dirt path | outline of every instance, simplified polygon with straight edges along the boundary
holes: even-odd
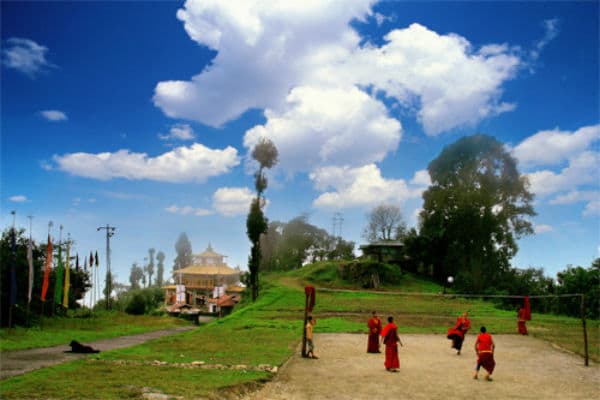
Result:
[[[298,351],[280,370],[277,376],[259,391],[247,396],[244,400],[279,399],[368,399],[383,398],[406,399],[473,399],[484,398],[488,400],[521,399],[600,399],[600,367],[595,363],[586,368],[581,357],[556,349],[549,343],[529,337],[513,335],[495,335],[497,365],[493,375],[494,382],[472,379],[476,358],[473,348],[475,335],[467,335],[463,349],[463,354],[459,356],[450,347],[450,342],[442,335],[401,335],[404,345],[400,350],[400,373],[388,373],[383,366],[384,354],[366,354],[367,335],[347,334],[317,334],[315,338],[316,351],[320,358],[316,360],[301,358]]]
[[[42,368],[69,361],[81,359],[91,355],[85,354],[64,353],[70,350],[69,346],[66,344],[53,347],[3,352],[0,353],[0,379],[4,379]],[[177,327],[179,328],[168,329],[127,336],[124,336],[83,343],[91,346],[97,350],[104,351],[137,345],[149,340],[192,329],[195,327]]]

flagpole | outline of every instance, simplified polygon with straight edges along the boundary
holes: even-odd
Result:
[[[11,213],[13,217],[12,233],[11,246],[11,267],[10,271],[11,275],[11,285],[10,296],[9,303],[10,301],[9,312],[9,319],[8,324],[9,332],[12,328],[12,323],[13,309],[15,301],[13,301],[16,297],[16,282],[15,259],[16,258],[15,251],[15,244],[16,238],[15,225],[16,211],[12,210]]]
[[[28,298],[26,316],[27,326],[29,326],[30,318],[30,305],[32,296],[33,282],[33,266],[32,243],[32,222],[33,216],[29,215],[31,216],[26,217],[29,219],[29,244],[27,254],[29,270],[28,291]]]

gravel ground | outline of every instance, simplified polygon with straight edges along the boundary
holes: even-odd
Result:
[[[410,399],[484,399],[488,400],[511,399],[600,399],[600,367],[594,363],[585,368],[583,358],[553,347],[550,343],[525,336],[509,335],[493,335],[496,346],[495,358],[497,363],[492,382],[484,381],[482,369],[479,380],[472,379],[476,358],[473,346],[476,336],[468,334],[463,347],[463,353],[459,357],[450,347],[450,341],[441,335],[400,335],[405,347],[400,347],[400,373],[388,373],[383,366],[384,354],[366,354],[367,336],[355,334],[315,334],[315,350],[320,359],[302,359],[298,351],[280,370],[276,377],[258,391],[244,397],[245,400],[280,399],[375,399],[379,398]]]

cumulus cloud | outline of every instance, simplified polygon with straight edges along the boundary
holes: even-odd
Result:
[[[360,0],[352,2],[325,2],[317,0],[298,2],[284,0],[272,2],[256,1],[241,2],[205,1],[188,1],[177,13],[191,39],[218,52],[212,64],[190,80],[165,81],[157,84],[153,98],[155,105],[161,108],[168,116],[195,120],[214,126],[218,126],[241,115],[245,111],[252,108],[273,108],[283,102],[289,90],[303,82],[305,75],[331,57],[346,54],[359,43],[359,36],[349,27],[348,22],[356,18],[363,18],[370,13],[370,0]]]
[[[23,38],[13,38],[6,39],[6,45],[2,51],[2,64],[7,68],[16,70],[26,75],[32,79],[39,73],[54,65],[45,59],[48,48],[39,44],[32,40]]]
[[[25,202],[28,200],[26,196],[22,195],[16,195],[8,198],[9,201],[14,202],[20,203]]]
[[[168,212],[176,214],[186,215],[207,216],[213,214],[213,211],[211,210],[200,208],[196,208],[189,206],[185,206],[179,207],[175,205],[172,205],[164,209]]]
[[[63,112],[58,110],[42,110],[44,111],[40,111],[40,115],[47,120],[53,122],[63,121],[68,119],[67,115]]]
[[[561,163],[569,159],[576,157],[591,146],[595,142],[600,139],[600,125],[594,125],[580,128],[575,131],[562,131],[558,128],[540,131],[524,140],[513,149],[513,154],[522,166],[527,167],[542,165],[553,165]]]
[[[471,125],[483,119],[514,108],[514,104],[501,101],[502,84],[513,77],[522,60],[505,44],[488,44],[477,50],[464,38],[455,34],[441,35],[419,24],[392,31],[385,36],[385,44],[380,47],[367,43],[362,45],[360,35],[349,26],[352,20],[369,20],[373,14],[370,1],[340,2],[311,1],[299,3],[286,1],[270,2],[248,1],[242,5],[217,1],[199,2],[189,0],[177,14],[189,36],[200,44],[216,50],[217,54],[211,64],[190,80],[166,81],[157,83],[153,102],[169,116],[195,120],[217,127],[253,108],[268,110],[265,117],[278,119],[290,112],[288,95],[298,88],[308,87],[322,90],[346,88],[356,86],[365,90],[373,88],[410,109],[414,109],[427,134],[434,135],[464,125]],[[375,20],[381,21],[381,16],[374,15]]]
[[[584,216],[599,216],[600,214],[600,199],[596,198],[596,199],[591,201],[586,205],[584,210],[583,213]]]
[[[553,193],[572,190],[582,185],[593,184],[598,184],[598,169],[600,153],[590,151],[586,151],[578,155],[576,158],[569,160],[569,165],[557,172],[550,170],[543,170],[537,171],[527,174],[531,185],[531,190],[538,195],[543,196]]]
[[[539,224],[534,226],[534,230],[536,234],[539,234],[552,231],[553,230],[552,226],[545,224]]]
[[[58,169],[69,173],[73,175],[103,180],[107,180],[115,178],[123,178],[131,180],[139,180],[144,179],[167,182],[203,182],[210,177],[221,175],[227,173],[240,162],[235,148],[229,146],[223,150],[217,149],[211,149],[199,143],[196,143],[188,147],[179,147],[156,157],[151,157],[144,153],[132,153],[128,150],[122,150],[112,153],[107,152],[95,154],[81,152],[62,155],[55,155],[53,159]]]
[[[245,187],[224,187],[215,191],[213,195],[213,206],[216,212],[225,216],[234,216],[247,214],[254,195],[251,190]]]
[[[310,178],[313,182],[316,189],[324,192],[314,200],[313,205],[320,208],[341,208],[370,206],[384,202],[400,203],[408,199],[421,197],[424,187],[411,187],[402,179],[386,179],[382,177],[380,169],[374,163],[365,166],[356,168],[344,167],[322,167],[310,174]]]
[[[409,183],[419,186],[430,186],[431,184],[431,179],[428,170],[420,170],[415,172],[414,176]]]
[[[159,139],[164,140],[179,140],[183,141],[190,140],[194,140],[196,137],[191,126],[188,124],[174,124],[170,129],[168,134],[164,135],[159,134]]]
[[[387,153],[396,149],[401,137],[401,125],[396,119],[390,118],[384,105],[355,87],[328,89],[312,87],[299,87],[292,90],[287,99],[288,108],[282,113],[271,110],[266,110],[267,121],[266,125],[258,125],[248,131],[244,138],[244,146],[251,150],[262,136],[271,139],[277,147],[280,155],[280,167],[288,171],[304,171],[324,165],[346,165],[357,166],[383,160]]]

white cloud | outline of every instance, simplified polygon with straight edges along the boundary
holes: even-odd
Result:
[[[145,153],[132,153],[127,150],[122,150],[112,153],[107,152],[95,154],[81,152],[62,155],[55,155],[53,159],[58,169],[68,172],[73,175],[103,180],[107,180],[115,178],[123,178],[131,180],[137,180],[144,179],[167,182],[204,182],[207,178],[227,173],[240,162],[235,148],[229,146],[222,150],[209,148],[196,142],[189,147],[179,147],[156,157],[150,157]]]
[[[251,150],[261,137],[266,137],[272,140],[278,148],[280,162],[279,166],[288,171],[304,171],[324,165],[349,165],[356,166],[383,160],[388,153],[396,149],[401,137],[401,126],[398,121],[388,116],[385,106],[362,91],[354,87],[343,89],[326,89],[311,87],[299,87],[292,90],[287,99],[288,107],[282,114],[272,110],[266,110],[267,123],[253,128],[246,132],[243,144]]]
[[[593,185],[598,183],[599,175],[598,169],[600,153],[588,151],[582,153],[576,158],[570,160],[569,165],[558,172],[547,170],[542,170],[526,174],[531,184],[531,191],[538,195],[542,196],[563,191],[573,190],[582,185]]]
[[[429,186],[431,185],[431,181],[430,176],[428,170],[420,170],[415,172],[414,176],[409,183],[419,186]]]
[[[248,213],[251,202],[254,197],[254,195],[251,190],[245,187],[223,187],[214,192],[213,197],[213,208],[219,213],[225,216],[243,215]]]
[[[592,201],[600,198],[600,191],[579,191],[575,190],[558,196],[555,198],[549,201],[549,204],[558,205],[570,204],[587,201]]]
[[[553,229],[553,227],[549,225],[544,224],[534,225],[534,230],[536,234],[539,234],[552,231]]]
[[[559,20],[556,18],[552,19],[548,19],[543,22],[544,32],[544,36],[534,44],[533,48],[530,52],[530,57],[533,62],[537,61],[541,52],[548,44],[551,41],[559,34]]]
[[[303,82],[306,75],[326,59],[346,53],[359,44],[359,38],[347,23],[353,19],[366,17],[370,12],[370,0],[361,0],[349,2],[311,0],[298,2],[284,0],[267,2],[261,1],[229,2],[215,1],[187,1],[176,15],[184,24],[185,30],[195,42],[219,51],[212,63],[189,81],[166,81],[158,83],[155,89],[154,101],[168,116],[196,120],[214,126],[218,126],[241,115],[245,111],[252,108],[274,108],[284,100],[289,90]]]
[[[200,208],[196,208],[189,206],[179,207],[175,205],[172,205],[164,209],[168,212],[176,214],[186,215],[205,216],[212,215],[213,211],[206,209]]]
[[[267,118],[279,119],[291,111],[285,98],[297,88],[313,88],[317,90],[343,89],[354,86],[372,87],[397,100],[400,105],[418,109],[418,117],[428,134],[433,135],[461,126],[474,124],[482,119],[513,109],[515,105],[501,101],[502,84],[513,77],[521,61],[506,45],[489,44],[476,51],[466,39],[454,34],[440,35],[418,24],[389,32],[382,47],[369,44],[361,45],[361,39],[349,24],[354,19],[366,20],[373,14],[369,1],[341,2],[312,0],[299,3],[291,1],[262,2],[250,1],[242,4],[217,1],[188,1],[177,13],[191,39],[218,52],[213,62],[189,81],[160,81],[155,88],[154,103],[170,117],[193,119],[216,127],[236,118],[250,108],[268,109]]]
[[[44,111],[40,111],[40,113],[43,117],[49,121],[55,122],[59,121],[63,121],[68,119],[67,115],[63,112],[58,110],[42,110]]]
[[[456,34],[441,35],[421,25],[415,23],[404,29],[397,29],[390,32],[384,37],[386,43],[380,47],[369,46],[358,50],[342,69],[341,75],[363,85],[371,85],[398,100],[401,105],[418,107],[418,117],[427,135],[434,135],[462,126],[470,126],[485,118],[514,109],[514,104],[500,102],[502,84],[514,76],[521,61],[506,45],[488,45],[481,47],[479,51],[474,50],[468,40]]]
[[[26,196],[22,195],[16,195],[8,198],[9,201],[14,202],[20,203],[25,202],[28,200]]]
[[[583,212],[584,217],[585,216],[600,216],[600,199],[596,198],[596,199],[589,202],[586,206]]]
[[[320,208],[341,208],[370,206],[384,202],[400,203],[408,199],[420,197],[424,188],[410,188],[403,179],[385,179],[381,176],[381,172],[375,164],[370,164],[359,168],[341,167],[324,167],[316,170],[309,175],[317,190],[324,191],[331,190],[320,195],[314,200],[313,205]]]
[[[2,62],[5,67],[16,70],[32,78],[33,78],[40,72],[53,65],[46,60],[46,55],[48,48],[39,44],[32,40],[23,38],[10,38],[6,40],[7,44],[2,51]]]
[[[575,131],[562,131],[558,129],[540,131],[524,140],[513,149],[513,154],[522,166],[549,165],[555,165],[577,156],[595,142],[600,139],[600,125],[594,125],[580,128]]]
[[[160,140],[183,140],[181,141],[190,140],[195,140],[196,136],[193,131],[192,127],[188,124],[174,124],[170,129],[169,134],[163,135],[159,135]]]

